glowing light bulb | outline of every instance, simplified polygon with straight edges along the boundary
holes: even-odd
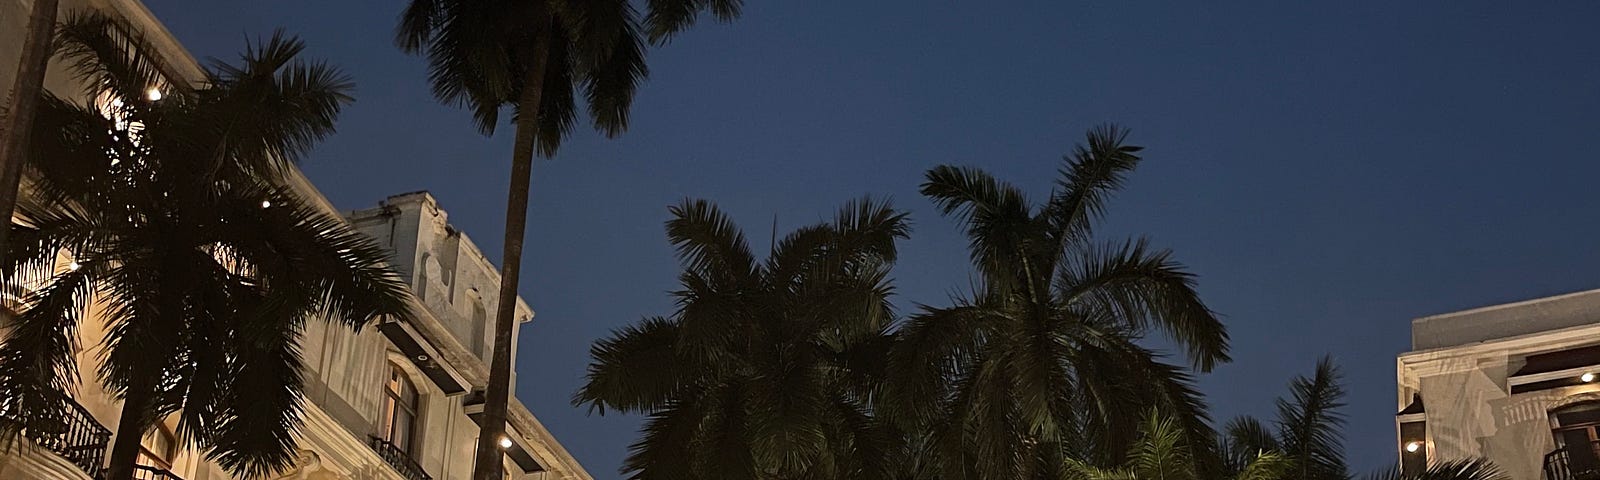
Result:
[[[69,270],[74,271],[76,271],[80,269],[82,265],[76,261],[72,261],[68,266]]]
[[[263,200],[261,203],[261,207],[264,208],[269,208],[273,205],[272,204],[269,200]]]
[[[503,449],[507,449],[511,447],[513,443],[510,437],[502,436],[499,441],[499,446]]]
[[[158,101],[162,99],[163,95],[161,91],[157,88],[152,87],[146,91],[147,98],[151,101]]]
[[[1592,372],[1585,372],[1579,377],[1582,382],[1588,383],[1592,382],[1596,380],[1596,374]]]
[[[1418,441],[1413,441],[1405,444],[1404,448],[1408,453],[1414,453],[1420,450],[1422,446],[1422,442]]]

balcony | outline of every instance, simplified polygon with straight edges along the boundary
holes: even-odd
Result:
[[[371,435],[369,444],[374,451],[387,463],[405,478],[409,480],[433,480],[430,476],[403,450],[387,440]]]
[[[5,405],[0,405],[0,420],[21,424],[23,435],[38,445],[53,452],[77,466],[91,478],[98,478],[102,475],[105,456],[112,433],[97,422],[89,412],[66,395],[57,393],[53,395],[55,401],[61,402],[60,415],[43,415],[20,419],[5,413]]]
[[[184,480],[177,476],[166,470],[154,467],[142,465],[135,466],[132,478],[135,480]]]
[[[1600,440],[1578,445],[1569,445],[1548,453],[1545,457],[1543,467],[1545,480],[1600,480]]]

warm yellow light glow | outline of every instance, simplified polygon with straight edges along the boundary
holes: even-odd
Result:
[[[1587,383],[1592,382],[1596,380],[1596,374],[1592,372],[1586,372],[1581,375],[1580,378],[1581,381]]]
[[[503,449],[507,449],[511,447],[513,443],[509,437],[502,436],[499,442],[499,446]]]
[[[1420,450],[1422,446],[1422,442],[1418,441],[1412,441],[1405,444],[1405,450],[1410,453],[1414,453]]]
[[[157,88],[152,87],[146,91],[147,97],[150,101],[158,101],[162,99],[163,95],[161,91]]]
[[[269,208],[273,205],[272,204],[269,200],[263,200],[261,203],[261,207],[264,208]]]

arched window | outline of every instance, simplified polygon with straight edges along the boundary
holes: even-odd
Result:
[[[471,318],[473,337],[471,342],[474,352],[482,359],[487,360],[490,356],[486,351],[486,329],[488,321],[486,311],[481,298],[474,300],[472,307],[472,314]]]
[[[418,265],[418,276],[415,286],[415,290],[417,298],[426,304],[427,299],[428,285],[430,278],[430,273],[428,269],[429,264],[433,259],[430,253],[424,252]]]
[[[418,416],[419,400],[418,391],[403,370],[391,363],[389,377],[384,389],[380,435],[384,439],[406,453],[412,453]]]
[[[1566,406],[1551,412],[1553,434],[1558,447],[1566,451],[1568,467],[1571,472],[1600,472],[1600,402],[1585,402]]]
[[[162,425],[158,423],[152,426],[143,436],[140,443],[140,451],[136,460],[136,464],[163,470],[170,470],[177,451],[177,442],[174,435]]]

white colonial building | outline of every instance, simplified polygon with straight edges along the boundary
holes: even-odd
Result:
[[[412,323],[381,322],[358,333],[312,321],[302,341],[307,399],[296,467],[275,478],[305,480],[456,480],[469,478],[473,466],[490,346],[490,314],[496,310],[499,277],[496,269],[467,237],[449,225],[434,199],[424,192],[392,197],[375,208],[348,213],[351,223],[394,251],[394,266],[410,277],[419,319]],[[78,408],[57,430],[29,432],[22,447],[0,453],[0,480],[86,480],[99,478],[120,411],[119,403],[90,377],[67,394]],[[507,478],[519,480],[587,480],[591,478],[526,408],[513,397],[504,445]],[[140,477],[152,480],[208,480],[233,478],[198,452],[181,447],[172,433],[173,423],[167,420],[143,438]],[[203,77],[199,65],[138,0],[61,0],[61,12],[92,8],[128,19],[162,54],[167,75],[195,80]],[[0,90],[13,84],[31,0],[0,0]],[[79,371],[94,372],[104,325],[90,318],[80,331]],[[80,92],[65,68],[52,63],[45,87],[61,94]],[[334,208],[303,176],[295,175],[302,195],[334,213]],[[518,297],[518,321],[529,322],[534,314]]]
[[[1397,357],[1397,433],[1402,467],[1410,472],[1439,461],[1483,457],[1493,461],[1515,480],[1600,479],[1600,380],[1600,289],[1415,319],[1412,325],[1412,350]]]

